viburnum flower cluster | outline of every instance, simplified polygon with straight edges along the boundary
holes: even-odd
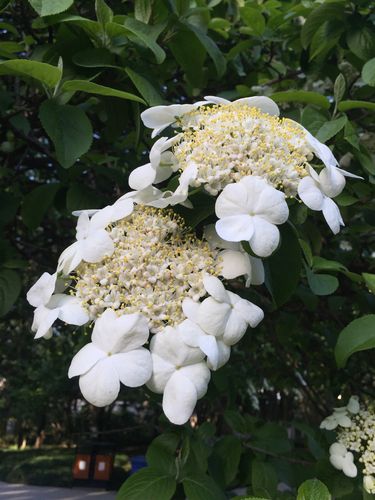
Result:
[[[363,475],[363,485],[366,491],[371,494],[375,494],[375,408],[372,406],[367,407],[359,403],[358,397],[352,395],[347,406],[335,409],[332,415],[323,420],[320,427],[324,429],[331,430],[336,429],[337,435],[336,442],[330,446],[330,462],[336,468],[343,471],[348,477],[356,477],[358,472],[357,467],[354,463],[354,452],[358,458],[358,465]]]
[[[211,373],[229,361],[232,346],[239,342],[249,327],[255,328],[265,316],[261,308],[232,291],[231,280],[241,278],[247,287],[261,284],[266,280],[262,259],[268,257],[277,249],[280,239],[279,226],[289,218],[288,198],[296,198],[313,210],[321,210],[332,231],[336,234],[343,223],[338,207],[332,199],[343,190],[346,176],[354,176],[342,170],[328,147],[318,141],[295,121],[279,118],[278,106],[268,97],[253,97],[231,102],[215,96],[193,104],[158,106],[148,109],[141,115],[145,125],[153,129],[152,138],[167,129],[173,133],[157,139],[150,152],[149,163],[135,169],[128,178],[132,190],[108,207],[77,212],[76,241],[63,251],[54,274],[44,273],[27,294],[28,301],[35,309],[32,327],[36,338],[51,336],[54,322],[59,319],[68,324],[92,327],[91,341],[74,356],[69,371],[69,377],[79,376],[80,391],[90,403],[99,406],[110,404],[117,398],[121,384],[132,388],[146,384],[150,390],[163,395],[163,409],[170,422],[184,424],[193,412],[197,401],[206,393]],[[196,211],[189,197],[199,189],[216,198],[215,208],[216,222],[196,234],[171,207],[179,204]],[[163,189],[163,183],[174,175],[174,190]],[[319,172],[310,163],[317,158],[324,164]],[[339,414],[335,421],[346,422]]]

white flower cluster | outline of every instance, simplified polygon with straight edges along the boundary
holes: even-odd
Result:
[[[145,384],[152,390],[163,395],[163,408],[167,417],[176,424],[185,423],[191,415],[198,399],[206,393],[211,370],[216,370],[228,361],[231,347],[241,339],[249,326],[254,327],[263,319],[263,312],[259,307],[227,290],[218,276],[229,280],[244,275],[247,285],[264,282],[264,271],[261,261],[246,254],[240,244],[229,246],[218,237],[212,225],[205,229],[206,238],[199,239],[186,227],[182,219],[170,209],[161,209],[133,203],[132,199],[126,196],[101,210],[83,211],[78,217],[76,241],[65,250],[60,257],[56,274],[44,273],[27,294],[28,302],[36,308],[32,328],[36,333],[35,338],[52,336],[52,324],[58,319],[74,326],[94,322],[91,341],[74,356],[69,371],[69,377],[78,376],[81,392],[88,401],[97,406],[109,405],[117,398],[121,383],[129,387],[138,387]],[[154,334],[148,348],[143,347],[148,342],[150,332]]]
[[[329,148],[320,142],[298,123],[288,119],[280,119],[278,106],[268,97],[250,97],[231,102],[218,97],[208,96],[205,100],[189,105],[156,106],[144,111],[141,116],[145,125],[153,130],[153,138],[171,125],[176,132],[171,138],[162,137],[154,143],[150,153],[150,163],[134,169],[129,178],[129,183],[139,199],[149,199],[152,189],[155,202],[173,205],[187,201],[190,186],[194,188],[203,186],[206,191],[217,198],[216,213],[219,220],[217,231],[227,241],[249,240],[254,234],[254,252],[261,256],[268,256],[277,246],[278,234],[275,224],[281,224],[288,218],[288,211],[284,196],[297,197],[312,210],[321,211],[334,234],[338,233],[343,222],[338,207],[332,199],[341,193],[345,185],[345,176],[356,177],[338,167],[338,163]],[[175,172],[180,172],[178,188],[173,192],[157,190],[154,185],[166,180]],[[310,164],[315,155],[325,165],[318,174]],[[256,232],[265,232],[264,238],[270,241],[269,245],[257,244]],[[231,233],[224,231],[230,225],[232,229]],[[245,215],[252,218],[251,225]],[[223,224],[221,218],[227,219]]]
[[[102,210],[87,210],[77,214],[76,241],[62,252],[55,274],[44,273],[27,295],[30,304],[36,308],[32,328],[36,338],[51,336],[53,323],[58,319],[73,325],[93,324],[91,341],[74,356],[69,371],[69,377],[78,376],[82,393],[88,401],[98,406],[110,404],[117,398],[121,383],[132,388],[146,384],[152,390],[163,395],[163,410],[170,421],[180,425],[189,419],[197,402],[206,392],[211,370],[217,370],[228,361],[232,347],[242,338],[248,327],[256,327],[263,318],[263,310],[224,287],[226,281],[243,276],[246,286],[262,284],[265,280],[262,259],[276,251],[280,238],[278,225],[285,223],[289,215],[287,197],[298,197],[313,210],[321,210],[333,232],[337,233],[343,223],[338,207],[332,199],[341,192],[345,184],[345,175],[353,176],[340,169],[329,148],[315,139],[308,131],[292,120],[280,119],[277,105],[268,97],[253,97],[231,102],[215,97],[193,104],[152,107],[141,114],[144,124],[153,129],[153,137],[170,126],[179,133],[159,138],[150,150],[150,162],[134,170],[128,179],[133,190]],[[168,206],[180,204],[193,209],[189,196],[189,187],[205,190],[215,198],[216,224],[206,227],[202,238],[198,238]],[[175,191],[162,191],[153,185],[165,181],[175,172],[179,183]],[[348,425],[349,418],[338,410],[327,425]],[[315,156],[325,164],[319,174],[309,165]],[[251,256],[244,247],[251,249]]]
[[[371,406],[367,408],[359,404],[358,397],[352,395],[347,406],[340,408],[335,408],[334,414],[328,417],[321,423],[320,427],[329,430],[339,428],[337,432],[337,442],[331,445],[330,450],[330,462],[336,468],[343,471],[348,477],[357,477],[357,468],[354,462],[354,457],[353,452],[359,455],[358,462],[362,465],[363,483],[364,489],[371,494],[375,494],[375,409]]]

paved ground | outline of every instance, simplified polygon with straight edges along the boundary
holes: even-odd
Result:
[[[96,500],[115,500],[115,492],[110,492],[98,489],[96,490],[76,487],[71,489],[67,488],[46,487],[6,483],[0,481],[0,500],[79,500],[83,499]]]

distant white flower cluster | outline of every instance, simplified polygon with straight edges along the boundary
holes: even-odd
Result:
[[[132,171],[129,180],[132,191],[104,209],[79,211],[75,242],[62,252],[55,274],[44,273],[27,294],[28,301],[35,309],[32,328],[36,338],[51,337],[53,324],[58,319],[68,324],[93,326],[91,341],[73,357],[68,377],[78,376],[82,394],[92,404],[102,406],[112,403],[118,395],[121,383],[129,387],[138,387],[145,384],[152,390],[163,395],[163,410],[171,422],[183,425],[190,417],[198,400],[206,393],[212,370],[217,370],[229,360],[232,346],[239,342],[249,327],[255,328],[263,318],[263,312],[259,307],[231,291],[231,280],[243,277],[245,286],[259,285],[266,281],[262,259],[271,255],[278,247],[280,240],[279,226],[289,218],[288,197],[297,197],[313,210],[321,210],[332,231],[336,234],[343,223],[338,207],[332,199],[342,191],[347,173],[339,168],[329,148],[317,140],[295,121],[279,118],[278,106],[268,97],[252,97],[232,102],[216,97],[208,97],[203,101],[192,104],[153,107],[142,113],[143,124],[153,129],[153,137],[170,126],[178,132],[170,137],[162,137],[155,142],[150,152],[150,162]],[[195,211],[190,199],[191,189],[202,190],[215,197],[216,222],[204,228],[203,235],[198,237],[170,207],[180,204]],[[327,423],[328,428],[348,425],[349,416],[338,411]],[[155,187],[174,175],[178,186],[173,190],[162,190]],[[325,165],[318,174],[308,163],[316,156]]]
[[[330,462],[337,469],[343,471],[346,476],[351,477],[357,477],[357,467],[354,462],[354,458],[353,451],[358,457],[358,462],[362,465],[363,483],[364,489],[370,494],[375,494],[375,411],[372,406],[366,407],[360,404],[357,396],[352,396],[347,406],[334,409],[334,413],[322,421],[320,427],[329,430],[337,429],[337,442],[331,445],[330,450]]]

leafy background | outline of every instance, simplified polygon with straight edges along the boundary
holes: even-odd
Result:
[[[0,304],[2,344],[0,355],[0,435],[4,445],[13,442],[78,443],[88,428],[97,433],[122,428],[114,437],[121,446],[143,450],[155,438],[147,452],[148,466],[126,481],[118,496],[127,500],[185,498],[207,500],[245,496],[278,499],[367,498],[359,480],[349,480],[329,465],[327,450],[335,434],[317,429],[322,419],[353,393],[370,402],[374,394],[374,371],[370,348],[375,347],[374,305],[375,278],[372,259],[374,250],[374,164],[375,28],[374,1],[166,0],[107,1],[52,0],[0,1],[0,6],[0,180]],[[173,427],[160,416],[160,399],[148,392],[123,390],[118,404],[99,410],[81,402],[76,381],[67,381],[66,373],[71,357],[87,340],[87,331],[59,326],[52,341],[33,342],[30,332],[32,312],[25,300],[25,292],[43,271],[54,271],[59,253],[75,238],[73,210],[104,206],[129,190],[127,181],[130,170],[146,162],[151,143],[150,132],[140,123],[140,112],[151,105],[192,102],[206,95],[218,95],[231,99],[252,95],[269,95],[281,106],[282,114],[300,122],[320,140],[331,146],[344,167],[364,177],[364,181],[351,180],[337,200],[347,226],[334,238],[319,214],[309,214],[296,202],[291,209],[293,224],[282,226],[282,245],[266,263],[266,286],[244,291],[239,282],[237,292],[261,305],[267,314],[263,323],[245,337],[233,353],[230,363],[214,374],[207,397],[198,404],[195,426]],[[195,202],[200,208],[199,218],[184,213],[189,223],[200,227],[211,210],[208,198],[199,195]],[[15,435],[5,431],[12,421]]]

